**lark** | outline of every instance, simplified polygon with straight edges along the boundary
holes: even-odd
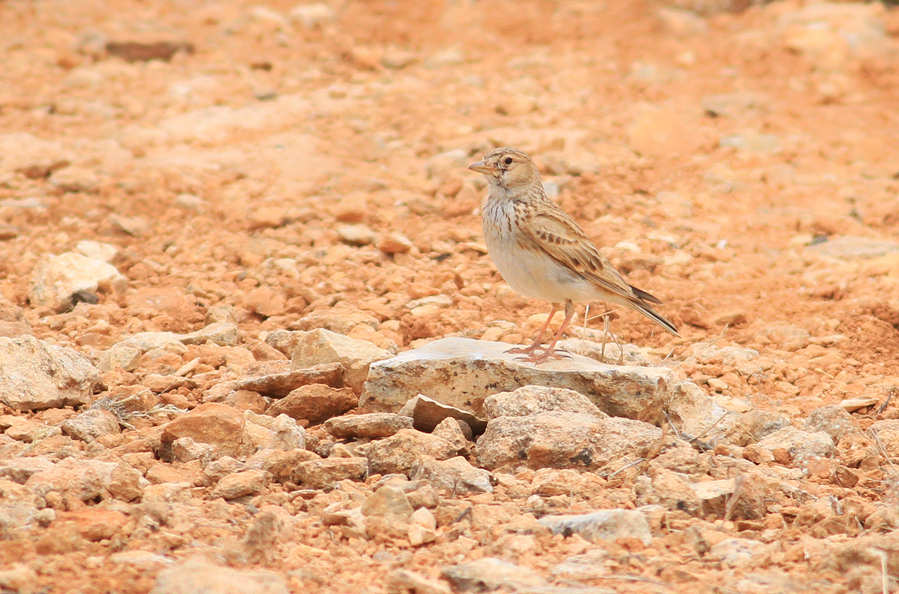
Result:
[[[487,249],[496,267],[506,282],[516,291],[528,297],[551,302],[552,308],[545,324],[530,347],[513,349],[507,352],[526,355],[523,360],[539,364],[550,358],[561,358],[554,347],[571,322],[575,303],[597,300],[619,305],[641,313],[675,336],[679,336],[676,327],[649,304],[661,304],[660,300],[647,292],[629,285],[601,254],[574,220],[546,196],[540,175],[532,159],[521,151],[510,148],[499,148],[488,152],[482,160],[470,165],[469,169],[487,176],[489,194],[482,216]],[[541,339],[554,316],[564,305],[565,319],[547,347],[541,347]]]

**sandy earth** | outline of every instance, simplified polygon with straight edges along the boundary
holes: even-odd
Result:
[[[899,361],[899,117],[896,110],[899,13],[876,4],[821,5],[788,0],[731,12],[723,2],[449,0],[334,2],[297,10],[293,2],[112,2],[8,0],[0,3],[0,132],[26,133],[53,144],[35,151],[62,156],[46,171],[11,170],[19,140],[5,141],[0,159],[0,275],[3,296],[24,311],[34,335],[91,355],[136,332],[200,330],[219,306],[230,306],[244,335],[255,342],[263,331],[301,328],[304,315],[362,310],[378,320],[379,328],[354,328],[351,335],[403,350],[421,340],[457,334],[523,344],[535,333],[549,305],[517,297],[502,282],[485,253],[478,209],[485,184],[464,167],[494,146],[513,145],[532,154],[567,209],[630,281],[665,301],[659,310],[682,329],[676,340],[633,312],[615,312],[612,331],[655,357],[676,361],[683,375],[707,389],[801,419],[820,406],[854,398],[870,400],[854,414],[863,429],[878,419],[899,419],[895,367]],[[382,591],[381,576],[400,566],[436,577],[442,565],[505,552],[471,538],[421,547],[335,537],[305,514],[278,558],[251,562],[227,551],[253,521],[249,510],[206,499],[204,515],[229,514],[231,530],[194,523],[145,537],[145,548],[183,556],[194,538],[239,566],[265,566],[287,577],[291,591]],[[36,530],[0,544],[0,564],[40,564],[39,592],[148,592],[159,568],[107,563],[105,556],[129,546],[125,535],[55,552]],[[114,264],[128,281],[124,292],[99,292],[100,303],[61,313],[29,302],[33,268],[42,254],[69,252],[84,239],[118,246]],[[677,591],[692,581],[722,591],[787,591],[726,585],[736,570],[705,562],[674,540],[665,554],[685,575],[665,575],[645,560],[622,561],[618,569],[670,584],[600,580],[593,585],[615,591]],[[748,377],[692,357],[711,344],[759,350],[766,372]],[[768,562],[808,586],[844,575],[813,571],[803,555],[788,547],[811,534],[799,526],[782,532],[789,553]],[[540,573],[587,544],[547,537],[515,558]],[[861,471],[855,499],[873,505],[889,500],[890,462]],[[109,42],[163,42],[176,51],[170,60],[141,60]],[[410,315],[408,300],[443,294],[452,302],[426,315]],[[196,407],[200,392],[184,388],[161,396],[161,402]],[[63,418],[46,412],[26,415],[51,423]],[[861,580],[866,591],[880,592],[879,583]]]

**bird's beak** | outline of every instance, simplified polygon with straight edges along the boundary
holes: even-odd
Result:
[[[481,160],[470,165],[468,168],[473,171],[483,174],[488,175],[492,173],[492,169],[486,165],[485,161]]]

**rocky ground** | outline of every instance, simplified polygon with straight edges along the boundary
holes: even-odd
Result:
[[[435,593],[495,590],[548,593],[713,591],[748,593],[899,592],[899,271],[899,116],[899,12],[880,3],[440,0],[310,3],[6,0],[0,4],[0,466],[0,590],[28,593],[345,592]],[[502,144],[532,153],[553,195],[632,283],[662,298],[661,312],[682,329],[676,340],[631,311],[609,313],[616,342],[602,348],[602,304],[581,308],[565,346],[575,356],[534,368],[502,352],[534,337],[549,305],[521,298],[504,285],[486,254],[478,216],[484,181],[465,166]]]

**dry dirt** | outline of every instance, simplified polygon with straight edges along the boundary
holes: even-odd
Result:
[[[872,404],[853,413],[862,425],[899,416],[899,400],[888,401],[899,381],[899,230],[898,13],[878,5],[844,4],[867,9],[881,36],[815,37],[787,21],[807,4],[790,0],[734,11],[717,2],[436,0],[331,1],[332,14],[309,26],[291,15],[293,1],[189,3],[166,1],[6,0],[0,4],[0,130],[58,142],[70,153],[70,166],[54,172],[4,172],[0,184],[0,274],[3,295],[23,309],[35,336],[91,354],[139,331],[202,329],[213,307],[232,306],[244,337],[289,327],[312,312],[363,310],[379,320],[377,341],[399,345],[454,334],[491,337],[515,343],[528,341],[549,305],[517,297],[504,286],[483,248],[478,209],[484,182],[463,167],[496,145],[514,145],[533,154],[546,178],[559,184],[559,201],[633,283],[665,301],[659,310],[682,329],[676,340],[632,312],[616,312],[612,330],[653,355],[680,362],[685,376],[703,386],[803,420],[815,407],[868,397]],[[441,566],[494,553],[487,545],[413,548],[396,542],[350,542],[326,531],[310,516],[296,537],[307,549],[256,563],[284,574],[294,592],[382,591],[383,574],[399,566],[436,576]],[[190,533],[147,536],[142,544],[105,540],[41,557],[40,592],[148,592],[157,570],[106,563],[109,553],[132,545],[185,557],[193,538],[208,545],[240,538],[253,518],[231,505],[233,534],[191,523]],[[114,263],[128,280],[124,293],[100,292],[100,304],[60,313],[28,303],[32,269],[41,254],[71,251],[81,239],[111,243],[120,249]],[[596,584],[614,591],[668,591],[724,584],[734,570],[697,561],[687,546],[664,552],[688,573],[665,585],[608,579]],[[692,356],[710,344],[753,348],[773,364],[764,375],[748,377],[699,364]],[[562,537],[542,541],[516,560],[541,572],[577,549]],[[892,242],[872,257],[831,256],[817,249],[843,236]],[[41,555],[40,529],[0,545],[0,565],[33,561]],[[856,499],[880,504],[889,493],[883,468],[860,469]],[[770,563],[805,583],[842,579],[836,572],[811,575],[803,555],[794,551]],[[107,42],[166,42],[176,51],[170,60],[145,60]],[[405,306],[410,299],[443,293],[453,304],[427,316],[412,316]],[[619,571],[660,580],[657,570],[634,556]],[[160,401],[193,408],[202,394],[183,388]],[[705,99],[733,93],[725,113],[711,114]],[[782,531],[786,549],[805,535],[801,527]],[[667,13],[675,3],[697,13]]]

